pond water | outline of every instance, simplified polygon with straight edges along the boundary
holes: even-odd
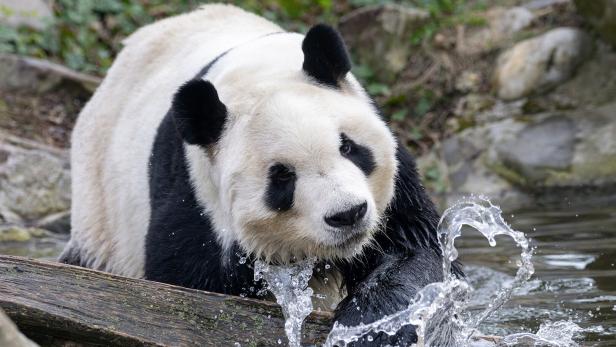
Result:
[[[583,346],[616,346],[616,208],[594,209],[585,210],[537,210],[504,215],[514,229],[525,232],[535,249],[532,259],[536,272],[527,283],[515,291],[512,297],[505,306],[488,318],[480,327],[481,333],[502,336],[524,332],[537,332],[540,325],[549,322],[570,320],[584,329],[575,339]],[[479,314],[502,285],[511,282],[518,268],[516,262],[521,251],[509,237],[496,237],[496,247],[490,247],[485,237],[469,228],[455,244],[471,285],[476,288],[471,297],[471,314]],[[47,258],[53,258],[67,238],[66,234],[47,237],[33,237],[27,242],[0,243],[0,253]]]
[[[517,230],[525,232],[536,248],[533,258],[535,273],[528,283],[514,292],[512,299],[501,309],[491,316],[480,328],[483,333],[502,336],[523,331],[536,332],[541,324],[548,321],[571,320],[584,329],[577,340],[582,346],[616,346],[616,208],[603,209],[554,211],[534,211],[505,215],[505,219]],[[492,296],[502,284],[511,281],[517,269],[515,259],[520,253],[509,238],[497,238],[497,245],[493,248],[487,246],[485,238],[478,233],[470,230],[455,242],[465,267],[472,286],[479,289],[473,293],[474,311],[479,312],[485,308],[486,297]]]

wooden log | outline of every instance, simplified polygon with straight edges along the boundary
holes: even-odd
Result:
[[[55,344],[59,341],[68,341],[87,346],[234,346],[278,346],[280,341],[285,344],[284,321],[280,307],[273,303],[188,289],[170,285],[142,280],[126,278],[98,271],[56,263],[0,255],[0,306],[17,325],[24,334],[42,345]],[[314,345],[323,343],[331,326],[331,314],[313,312],[304,323],[302,343]]]

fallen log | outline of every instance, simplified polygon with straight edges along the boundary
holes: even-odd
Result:
[[[26,336],[42,345],[60,345],[68,342],[88,346],[239,346],[278,346],[280,341],[285,344],[284,321],[280,307],[270,302],[248,299],[195,290],[159,283],[122,277],[98,271],[62,264],[0,255],[0,306]],[[320,344],[325,340],[331,326],[331,314],[313,312],[304,323],[302,343],[311,345]]]

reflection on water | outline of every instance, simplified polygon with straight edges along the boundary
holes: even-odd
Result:
[[[534,211],[505,216],[515,229],[526,232],[536,247],[534,258],[535,274],[529,282],[515,291],[511,300],[482,325],[482,332],[501,336],[524,331],[536,332],[541,324],[547,321],[571,320],[584,328],[581,341],[583,346],[616,346],[616,208],[602,210],[582,211]],[[499,239],[495,248],[486,247],[484,237],[470,230],[456,242],[462,262],[467,265],[465,270],[473,286],[477,288],[473,295],[474,313],[485,308],[480,305],[504,283],[510,282],[517,268],[511,260],[519,252],[508,238]]]

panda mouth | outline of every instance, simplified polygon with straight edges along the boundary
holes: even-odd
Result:
[[[348,248],[354,246],[363,242],[369,235],[367,228],[354,228],[352,229],[343,231],[341,230],[337,230],[333,232],[334,236],[331,245],[335,247],[342,248]]]

